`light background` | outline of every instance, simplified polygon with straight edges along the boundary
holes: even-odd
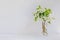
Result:
[[[3,38],[5,38],[5,35],[9,35],[10,38],[10,35],[14,35],[14,37],[16,37],[16,34],[20,36],[20,35],[27,35],[27,36],[32,35],[32,38],[33,38],[33,35],[35,37],[36,36],[36,38],[35,38],[36,40],[38,39],[40,40],[39,37],[41,37],[42,38],[42,40],[44,39],[45,40],[46,39],[46,40],[60,40],[59,36],[60,37],[60,0],[0,0],[0,33],[1,35],[4,35],[4,37]],[[38,5],[41,5],[42,7],[47,7],[52,9],[52,12],[53,12],[53,17],[55,17],[55,20],[53,20],[52,24],[49,25],[47,25],[48,33],[49,33],[48,37],[45,38],[45,37],[43,37],[41,34],[43,33],[41,33],[41,21],[40,21],[36,23],[34,22],[34,20],[33,20],[33,14],[32,13],[35,11],[36,8]],[[13,40],[15,40],[14,38]],[[30,39],[33,40],[33,39]],[[12,40],[12,38],[11,39]],[[6,38],[7,39],[7,38]],[[22,38],[23,39],[23,38]],[[37,39],[36,38],[37,38]],[[17,39],[18,40],[18,39]]]

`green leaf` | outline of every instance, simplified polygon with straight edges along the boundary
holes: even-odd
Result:
[[[52,24],[50,23],[52,22],[48,21],[49,24]]]
[[[37,15],[34,20],[37,21],[38,17]]]
[[[40,4],[37,8],[37,10],[40,10],[41,8]]]
[[[41,18],[41,13],[39,13],[39,18]]]
[[[43,17],[43,13],[39,13],[39,18]]]
[[[45,13],[43,11],[42,15],[44,16]]]
[[[41,8],[40,4],[38,7],[37,5],[36,12],[32,15],[34,15],[34,20],[37,21],[38,19],[39,18],[43,20],[47,20],[45,21],[49,20],[48,23],[50,23],[50,22],[49,18],[46,17],[49,17],[51,13],[51,9],[45,8],[46,9]]]
[[[51,9],[49,9],[45,8],[44,16],[48,17],[51,12]]]

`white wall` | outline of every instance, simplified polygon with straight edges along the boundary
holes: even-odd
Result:
[[[17,22],[18,24],[17,25],[19,26],[17,28],[18,30],[17,30],[17,33],[19,33],[19,34],[31,34],[32,35],[34,34],[34,35],[41,35],[41,20],[40,23],[34,23],[34,21],[33,21],[33,15],[32,15],[32,12],[34,12],[37,5],[39,5],[40,4],[42,7],[48,7],[48,8],[51,8],[53,13],[52,16],[55,17],[55,20],[52,22],[52,24],[49,25],[47,25],[48,33],[49,33],[49,35],[48,38],[47,38],[48,40],[59,40],[60,39],[59,37],[60,37],[60,29],[59,28],[60,28],[60,19],[59,19],[60,15],[59,14],[60,13],[59,9],[60,9],[60,0],[20,0],[20,1],[18,0],[17,2],[19,3],[17,3],[17,15],[18,15],[18,18],[17,19],[18,19],[18,22]],[[19,2],[18,1],[19,1]]]
[[[16,32],[16,26],[17,28],[16,23],[17,19],[16,18],[16,0],[0,0],[0,34],[12,34],[10,33],[15,34]]]
[[[38,23],[34,23],[33,16],[32,12],[34,12],[37,5],[39,5],[40,4],[42,7],[48,7],[48,8],[51,8],[53,13],[52,14],[53,17],[55,17],[55,20],[52,22],[52,24],[48,25],[48,29],[49,31],[52,31],[52,28],[54,31],[59,30],[55,28],[58,28],[59,26],[58,25],[59,25],[59,21],[60,19],[59,19],[59,13],[60,13],[60,11],[59,11],[60,8],[59,7],[59,0],[23,0],[21,1],[21,0],[19,1],[19,0],[17,1],[18,3],[17,4],[18,25],[20,26],[18,28],[19,28],[20,32],[24,32],[24,33],[28,31],[29,32],[31,33],[33,31],[33,32],[38,32],[39,33],[40,32],[40,28],[41,26],[38,26],[38,25],[41,25],[41,23],[39,24]],[[57,25],[58,27],[56,27]],[[51,27],[51,30],[50,30]],[[49,27],[49,26],[51,26]],[[19,1],[19,2],[18,1]],[[36,27],[37,26],[37,27]]]
[[[37,23],[34,23],[33,16],[32,12],[34,12],[36,7],[36,6],[40,4],[42,7],[46,7],[51,8],[53,12],[53,17],[54,15],[55,19],[52,23],[52,24],[46,26],[48,26],[47,29],[48,27],[49,39],[53,39],[52,38],[54,39],[56,37],[59,37],[58,34],[60,35],[60,28],[59,30],[60,26],[60,17],[59,19],[60,15],[59,16],[60,12],[59,9],[60,11],[60,0],[0,0],[0,34],[17,34],[15,33],[20,34],[29,34],[33,35],[31,34],[40,35],[41,33],[41,21]],[[51,36],[52,34],[53,36],[54,37]],[[55,36],[56,35],[58,36]],[[58,39],[59,39],[60,38],[58,38]]]

